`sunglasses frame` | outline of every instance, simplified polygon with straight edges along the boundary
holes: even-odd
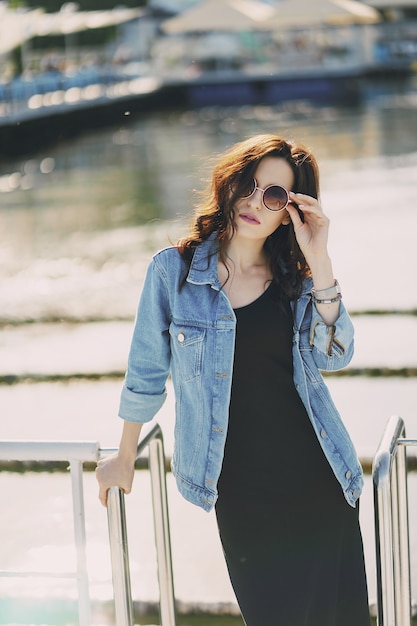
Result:
[[[255,183],[253,191],[249,194],[241,197],[246,199],[252,197],[256,192],[258,190],[262,192],[262,203],[265,208],[270,211],[276,213],[281,211],[287,208],[287,207],[290,202],[289,193],[287,189],[281,185],[273,184],[269,185],[264,189],[258,187],[257,182],[255,178],[253,178],[253,182]],[[271,209],[265,202],[264,198],[267,191],[273,187],[277,187],[281,189],[285,192],[287,200],[285,204],[282,208],[278,209]]]

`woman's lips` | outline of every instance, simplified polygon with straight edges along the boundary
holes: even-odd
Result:
[[[261,223],[260,222],[256,217],[256,216],[250,213],[240,213],[239,216],[242,220],[249,224],[255,225],[259,225]]]

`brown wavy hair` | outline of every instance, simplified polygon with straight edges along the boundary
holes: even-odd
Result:
[[[241,191],[253,177],[261,160],[266,156],[283,158],[290,166],[294,176],[293,191],[309,195],[315,198],[319,197],[319,175],[317,162],[311,152],[304,146],[272,134],[265,134],[252,137],[236,144],[218,158],[212,172],[211,182],[203,193],[201,201],[196,207],[188,234],[177,242],[177,247],[187,266],[190,266],[194,249],[215,232],[218,245],[217,251],[221,260],[225,261],[227,245],[235,231],[234,206],[238,198],[242,195]],[[264,248],[269,260],[274,282],[278,284],[287,298],[296,299],[300,293],[303,279],[311,273],[296,240],[292,223],[288,225],[280,225],[266,240]]]

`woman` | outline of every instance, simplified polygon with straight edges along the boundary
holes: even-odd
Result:
[[[362,543],[358,519],[358,500],[363,484],[362,471],[352,444],[318,369],[335,370],[349,364],[353,351],[353,328],[343,304],[327,249],[329,222],[318,201],[318,167],[309,150],[275,135],[260,135],[237,144],[221,157],[214,168],[211,186],[197,211],[189,235],[175,246],[159,252],[150,264],[139,305],[119,414],[125,420],[118,454],[99,462],[97,470],[101,501],[105,505],[109,486],[118,485],[127,493],[131,490],[136,449],[142,423],[150,420],[164,403],[166,378],[171,371],[176,400],[175,445],[172,466],[179,490],[187,499],[209,511],[214,507],[228,570],[246,626],[370,626]]]

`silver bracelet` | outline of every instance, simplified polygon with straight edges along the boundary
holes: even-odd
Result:
[[[341,293],[340,286],[336,278],[334,280],[334,284],[330,287],[325,289],[317,290],[313,288],[311,291],[313,299],[319,298],[320,299],[326,299],[331,298]]]
[[[337,302],[341,300],[342,298],[342,294],[338,293],[335,297],[326,299],[317,299],[313,293],[313,302],[316,304],[329,304]]]

